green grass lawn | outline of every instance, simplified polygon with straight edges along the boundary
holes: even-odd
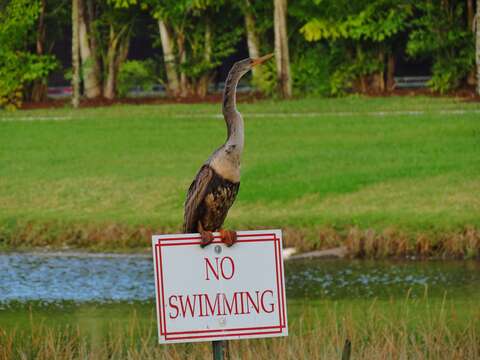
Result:
[[[310,98],[288,101],[264,101],[239,105],[246,121],[246,144],[242,167],[242,178],[239,196],[227,219],[226,226],[237,229],[287,227],[306,231],[329,227],[342,230],[351,226],[379,231],[391,227],[407,232],[441,232],[457,230],[467,226],[480,227],[480,104],[445,98],[409,97],[371,98],[352,97],[341,99]],[[0,228],[12,230],[28,223],[95,224],[118,224],[132,228],[142,225],[165,231],[177,231],[181,228],[185,193],[197,170],[215,148],[223,143],[226,130],[220,115],[220,104],[170,105],[120,106],[75,110],[71,108],[0,113]],[[8,234],[2,238],[8,243]]]

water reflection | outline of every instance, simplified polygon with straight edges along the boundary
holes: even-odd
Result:
[[[66,254],[13,253],[0,255],[0,303],[37,301],[52,303],[64,301],[87,302],[148,301],[154,298],[154,278],[151,257],[143,255],[120,255],[102,254],[98,255],[76,254]],[[292,298],[329,299],[404,296],[410,288],[412,296],[422,296],[427,288],[430,296],[443,296],[446,291],[450,297],[458,294],[463,297],[480,295],[480,262],[448,262],[440,261],[418,262],[399,262],[333,261],[303,260],[286,262],[285,268],[287,297]]]
[[[389,261],[313,261],[306,261],[290,262],[287,267],[286,285],[289,292],[289,297],[316,298],[328,298],[337,299],[341,298],[390,297],[405,296],[409,290],[411,297],[423,296],[427,291],[429,296],[444,296],[446,292],[449,297],[459,295],[463,297],[475,294],[480,296],[480,263],[476,262],[448,261],[427,261],[423,262]]]
[[[67,300],[79,302],[90,301],[101,301],[146,300],[152,298],[154,291],[152,264],[150,257],[133,255],[39,254],[25,254],[0,254],[0,302],[40,300],[44,302],[53,302]]]

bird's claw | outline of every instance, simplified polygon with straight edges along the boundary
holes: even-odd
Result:
[[[237,240],[237,235],[235,231],[227,230],[220,230],[220,235],[221,241],[229,247],[233,245]]]
[[[208,231],[200,231],[200,235],[201,237],[200,241],[200,245],[202,248],[208,245],[213,242],[214,238],[214,236],[212,232]]]

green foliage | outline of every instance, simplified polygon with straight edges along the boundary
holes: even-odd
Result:
[[[138,1],[136,0],[108,0],[107,3],[114,6],[116,8],[128,8],[133,5],[137,5]]]
[[[213,77],[213,70],[220,65],[225,58],[235,52],[237,44],[243,31],[243,26],[238,26],[241,14],[233,10],[233,4],[224,0],[165,0],[160,2],[155,0],[143,0],[142,4],[147,7],[154,18],[163,20],[176,41],[175,46],[175,58],[176,69],[187,78],[189,91],[193,91],[200,81]],[[225,17],[225,12],[231,16]]]
[[[57,65],[56,60],[51,56],[40,56],[26,52],[13,52],[9,51],[0,55],[0,107],[4,107],[7,109],[12,110],[21,105],[22,95],[22,90],[25,85],[34,81],[34,80],[46,77]]]
[[[433,90],[443,94],[451,90],[458,88],[461,84],[461,80],[464,79],[467,74],[472,68],[474,61],[473,54],[474,54],[473,50],[469,51],[471,49],[463,49],[459,51],[460,55],[454,58],[442,57],[436,59],[432,67],[432,77],[428,84]]]
[[[260,66],[262,66],[261,77],[252,80],[252,85],[266,95],[272,97],[276,96],[278,94],[277,89],[277,78],[276,65],[274,61],[267,61]]]
[[[291,67],[293,86],[294,91],[299,94],[330,95],[330,74],[332,59],[329,49],[322,44],[318,44],[315,46],[311,46],[303,51],[296,53],[296,56],[292,60]]]
[[[374,51],[370,50],[365,50],[358,47],[354,62],[345,62],[338,66],[330,78],[330,94],[336,96],[342,96],[346,94],[346,89],[351,89],[357,79],[365,78],[368,75],[383,71],[384,65],[375,55]]]
[[[327,39],[334,40],[339,39],[370,40],[376,42],[382,42],[405,29],[409,17],[412,13],[412,7],[403,1],[383,0],[378,0],[373,2],[366,2],[362,10],[356,13],[341,16],[341,7],[336,9],[340,16],[336,18],[315,18],[306,23],[300,30],[307,41],[317,41],[323,39]],[[362,4],[361,0],[356,2]]]
[[[334,96],[342,96],[346,94],[346,89],[352,88],[355,79],[354,74],[354,69],[355,65],[349,64],[344,64],[336,69],[331,76],[330,81],[330,94]]]
[[[412,21],[412,30],[409,35],[409,39],[406,50],[409,55],[414,57],[433,58],[432,78],[429,84],[433,90],[443,93],[456,88],[460,85],[461,81],[472,68],[474,64],[474,41],[472,33],[467,27],[464,18],[464,4],[436,0],[431,2],[419,2],[416,6],[421,16]]]
[[[391,52],[398,34],[409,31],[407,53],[413,57],[428,59],[433,59],[432,78],[429,84],[432,89],[443,93],[458,87],[474,65],[474,43],[471,30],[466,26],[465,3],[441,0],[412,2],[405,0],[399,1],[387,0],[365,1],[356,0],[350,3],[342,1],[337,2],[321,1],[316,2],[322,9],[305,23],[300,30],[307,41],[325,41],[332,47],[343,47],[348,50],[343,62],[336,65],[331,77],[331,94],[341,94],[355,83],[355,80],[383,70],[382,60],[378,60],[381,51],[385,53]]]
[[[154,66],[151,60],[142,61],[136,60],[130,60],[123,63],[120,67],[118,78],[118,94],[122,97],[126,96],[129,90],[136,86],[140,87],[144,90],[147,90],[154,85],[156,77]]]
[[[254,23],[254,27],[249,31],[253,31],[258,41],[258,48],[260,55],[271,53],[273,52],[273,45],[271,41],[272,37],[271,31],[273,28],[273,1],[264,1],[244,0],[233,3],[236,7],[231,10],[240,13],[244,16],[250,16]],[[250,84],[256,91],[260,91],[262,94],[273,97],[278,95],[276,66],[274,60],[261,64],[261,67],[252,78]],[[246,27],[246,18],[237,18],[236,21],[240,28]],[[290,53],[293,54],[293,49],[297,49],[293,43],[295,38],[289,39],[290,45]],[[245,31],[244,36],[247,37],[247,31]]]
[[[351,2],[346,1],[330,2],[317,1],[319,8],[313,17],[309,18],[299,30],[307,41],[318,41],[322,40],[329,45],[331,54],[339,55],[340,61],[332,61],[330,65],[331,72],[330,83],[330,94],[335,95],[343,95],[347,89],[352,88],[358,79],[363,79],[377,72],[383,72],[384,66],[382,56],[390,51],[398,34],[402,33],[407,28],[409,20],[412,14],[412,7],[407,0],[398,1],[390,0],[363,1],[358,0]]]
[[[191,92],[202,80],[213,78],[213,70],[219,66],[225,58],[234,53],[243,32],[243,26],[234,26],[240,23],[241,14],[232,10],[232,4],[223,0],[167,0],[160,2],[152,0],[145,0],[149,5],[154,18],[164,20],[173,36],[177,38],[176,49],[176,57],[177,70],[187,77]],[[228,13],[228,18],[222,15]],[[183,48],[180,50],[180,43]]]
[[[189,53],[186,62],[180,65],[180,70],[184,73],[193,81],[198,80],[201,76],[209,73],[221,64],[223,59],[232,54],[235,50],[235,46],[240,39],[243,29],[237,28],[231,31],[227,31],[224,26],[227,24],[218,24],[211,29],[212,33],[212,42],[209,44],[206,43],[205,38],[206,24],[198,17],[194,23],[193,20],[189,27],[190,29],[186,31],[186,36]],[[205,54],[207,50],[207,46],[211,46],[210,50],[210,57],[206,59]]]
[[[2,50],[6,50],[17,49],[22,46],[25,41],[30,39],[29,33],[31,32],[39,13],[39,1],[19,0],[9,0],[0,13],[0,46]]]
[[[465,1],[443,0],[417,1],[403,0],[297,0],[289,3],[288,12],[289,40],[293,86],[297,94],[326,94],[341,95],[358,88],[359,84],[367,84],[372,78],[381,79],[387,57],[395,51],[396,55],[404,52],[401,48],[407,38],[406,52],[410,57],[419,58],[432,63],[432,78],[429,84],[433,90],[444,93],[461,86],[466,75],[474,66],[474,38],[467,25]],[[182,86],[190,91],[203,86],[214,77],[214,70],[239,47],[239,43],[245,36],[245,20],[243,16],[247,10],[253,16],[262,54],[272,51],[273,5],[271,1],[183,0],[108,0],[101,2],[92,1],[92,23],[88,25],[98,45],[96,54],[100,70],[110,69],[107,65],[113,61],[117,70],[127,56],[129,40],[137,28],[138,21],[144,21],[145,9],[153,19],[163,19],[173,39],[175,70],[188,78]],[[12,108],[19,105],[23,94],[32,88],[31,83],[48,75],[56,65],[53,57],[35,55],[33,52],[41,0],[0,0],[0,107]],[[70,0],[53,0],[48,2],[45,15],[46,32],[43,49],[50,49],[54,42],[69,35],[49,29],[65,28],[70,22]],[[275,93],[276,81],[274,62],[263,66],[262,79],[256,79],[255,86],[271,96]],[[124,84],[144,82],[144,71],[148,70],[147,64],[127,64],[121,77]],[[155,39],[159,38],[157,24],[151,23]],[[91,64],[84,64],[84,69],[95,64],[92,59]],[[122,94],[127,90],[120,84]]]
[[[34,54],[28,51],[28,45],[32,40],[32,34],[39,10],[38,1],[20,0],[11,0],[0,14],[0,108],[13,109],[21,105],[22,95],[22,90],[27,84],[44,77],[58,65],[52,56],[42,56]]]

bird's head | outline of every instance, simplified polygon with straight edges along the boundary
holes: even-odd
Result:
[[[263,63],[273,57],[275,55],[272,53],[266,55],[259,58],[249,58],[239,61],[235,63],[232,69],[233,70],[237,73],[240,73],[241,75],[242,76],[256,66]]]

